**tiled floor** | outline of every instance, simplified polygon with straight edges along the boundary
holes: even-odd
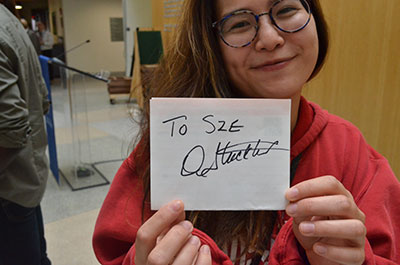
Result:
[[[60,169],[66,174],[70,174],[72,170],[70,165],[76,156],[77,137],[81,146],[90,146],[89,151],[81,152],[81,160],[85,160],[90,156],[90,163],[103,162],[97,165],[98,170],[103,174],[106,179],[111,182],[123,159],[127,157],[132,148],[134,140],[139,129],[133,118],[138,113],[134,105],[120,104],[110,105],[107,90],[106,84],[99,81],[86,79],[77,83],[72,88],[77,90],[71,96],[58,80],[54,80],[52,87],[52,102],[54,113],[58,160]],[[84,265],[97,264],[91,245],[91,239],[98,211],[109,189],[108,185],[76,191],[72,191],[62,176],[59,185],[50,174],[47,188],[41,205],[44,217],[46,238],[48,247],[48,254],[54,265]],[[71,107],[69,99],[75,97],[78,106],[73,106],[73,111],[71,115]],[[71,116],[75,118],[75,139],[71,129]]]

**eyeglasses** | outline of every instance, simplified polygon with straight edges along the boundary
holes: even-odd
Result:
[[[272,6],[269,11],[258,15],[248,10],[241,10],[231,13],[220,20],[213,23],[212,27],[218,29],[220,37],[228,46],[236,48],[245,47],[251,44],[256,37],[259,29],[259,20],[261,16],[268,15],[272,23],[275,27],[283,32],[290,33],[295,33],[305,28],[309,23],[311,16],[311,9],[306,0],[277,0]]]

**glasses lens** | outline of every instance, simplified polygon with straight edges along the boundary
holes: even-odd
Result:
[[[311,15],[310,8],[307,2],[303,0],[281,0],[274,5],[271,11],[271,15],[275,22],[278,27],[282,30],[288,32],[294,32],[303,28],[308,22]]]
[[[257,22],[254,16],[250,13],[242,12],[244,13],[237,13],[229,17],[222,22],[220,31],[223,39],[230,45],[236,47],[240,47],[245,45],[251,42],[255,36],[257,31]]]

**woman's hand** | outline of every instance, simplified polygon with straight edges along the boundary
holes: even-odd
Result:
[[[354,264],[358,265],[363,263],[365,258],[365,253],[364,248],[365,244],[366,228],[364,224],[365,220],[365,216],[357,206],[350,192],[335,178],[331,176],[324,176],[318,178],[312,179],[302,182],[291,188],[286,193],[286,198],[291,202],[286,208],[286,213],[293,218],[293,230],[297,239],[306,252],[310,264]]]
[[[185,221],[184,207],[182,201],[172,201],[160,209],[138,229],[135,245],[136,249],[135,262],[136,265],[166,265],[170,264],[175,265],[212,265],[211,256],[209,247],[206,245],[201,246],[200,240],[197,236],[192,236],[193,225],[189,221]]]

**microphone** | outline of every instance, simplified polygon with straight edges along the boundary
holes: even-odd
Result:
[[[68,69],[86,76],[108,83],[110,81],[102,76],[94,75],[90,73],[86,72],[85,72],[75,68],[68,66],[57,57],[59,57],[76,49],[85,44],[90,42],[90,40],[87,40],[83,42],[66,51],[55,57],[50,58],[43,56],[47,61],[48,63],[59,66],[60,67]]]
[[[52,57],[52,60],[56,59],[60,59],[60,57],[80,47],[85,44],[90,42],[89,38],[88,40],[85,41],[79,44],[64,52],[63,52],[60,54],[54,57]]]

